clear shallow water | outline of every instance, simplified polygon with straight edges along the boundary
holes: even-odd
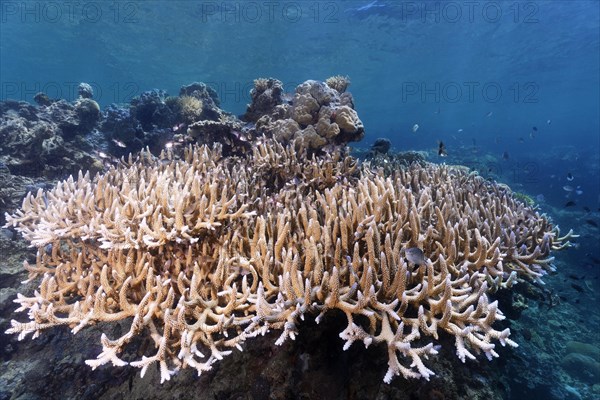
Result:
[[[30,100],[37,91],[44,90],[52,97],[75,98],[77,82],[90,82],[96,89],[96,97],[103,107],[113,102],[125,102],[145,90],[159,88],[176,95],[180,86],[193,81],[207,82],[218,91],[224,109],[237,114],[244,113],[253,79],[271,76],[282,80],[289,91],[306,79],[323,79],[336,74],[349,75],[358,113],[366,126],[366,139],[359,145],[367,145],[378,137],[388,137],[397,149],[433,150],[439,140],[445,141],[449,154],[464,154],[460,146],[476,148],[499,159],[506,150],[511,158],[501,169],[507,182],[527,184],[521,177],[530,162],[555,160],[537,166],[536,183],[545,187],[550,175],[563,176],[575,169],[579,177],[587,176],[584,191],[588,206],[598,206],[599,92],[599,21],[597,1],[488,2],[403,2],[399,1],[205,2],[194,1],[92,2],[76,6],[66,2],[2,2],[0,65],[2,86],[0,97]],[[561,198],[561,181],[542,193],[548,198]],[[415,122],[421,126],[415,135],[410,130]],[[532,140],[529,136],[534,126],[540,129]],[[465,162],[480,163],[477,154]],[[562,160],[567,152],[575,159]]]

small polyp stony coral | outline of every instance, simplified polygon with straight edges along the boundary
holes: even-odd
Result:
[[[456,355],[463,361],[483,353],[489,358],[496,357],[495,344],[517,345],[509,339],[510,329],[496,330],[493,323],[505,317],[488,294],[499,289],[508,289],[520,278],[538,280],[552,268],[551,250],[569,245],[543,215],[516,199],[510,190],[456,167],[418,164],[385,177],[339,152],[309,157],[301,142],[287,146],[265,139],[246,157],[223,157],[219,147],[189,146],[183,154],[163,153],[160,158],[143,151],[140,156],[91,179],[86,173],[59,183],[55,188],[25,197],[22,208],[7,217],[7,226],[14,226],[37,250],[36,265],[24,264],[30,279],[42,278],[37,292],[18,296],[19,311],[28,311],[29,323],[13,321],[8,333],[36,336],[50,328],[66,324],[75,333],[94,323],[131,320],[128,331],[120,337],[101,336],[102,350],[96,359],[86,361],[93,369],[107,363],[140,367],[143,374],[150,365],[159,363],[162,382],[181,368],[194,367],[200,374],[249,339],[273,329],[281,332],[277,345],[298,334],[297,327],[306,316],[318,320],[334,309],[346,314],[348,325],[340,334],[347,348],[356,341],[387,346],[389,359],[386,383],[396,375],[427,379],[435,373],[426,366],[427,359],[437,354],[436,342],[441,331],[455,338]],[[135,337],[150,338],[156,351],[148,357],[135,348]],[[402,256],[408,248],[420,248],[426,260],[417,266]],[[140,358],[129,363],[120,357],[127,346]]]

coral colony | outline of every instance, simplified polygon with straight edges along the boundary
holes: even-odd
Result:
[[[75,333],[95,323],[127,323],[129,327],[120,338],[102,334],[100,355],[85,362],[94,369],[106,364],[141,368],[142,376],[150,365],[159,364],[162,383],[182,368],[194,368],[201,374],[236,348],[242,350],[244,342],[269,331],[281,332],[276,344],[295,338],[302,320],[340,310],[347,318],[347,327],[339,334],[348,349],[354,342],[387,347],[389,360],[384,382],[390,382],[394,376],[429,379],[434,373],[426,364],[439,351],[439,334],[453,336],[456,355],[463,361],[483,354],[490,359],[497,356],[496,344],[516,346],[509,329],[497,330],[493,325],[505,317],[490,296],[498,290],[508,290],[521,279],[537,281],[553,269],[551,251],[568,247],[570,233],[563,237],[547,218],[515,197],[508,187],[485,180],[462,167],[417,163],[385,173],[347,155],[345,144],[362,139],[364,131],[343,77],[333,77],[325,83],[310,80],[300,85],[293,96],[283,94],[281,82],[271,79],[257,79],[245,120],[253,126],[251,131],[242,130],[240,121],[229,115],[216,115],[210,123],[196,120],[202,113],[203,102],[190,90],[180,104],[188,119],[188,135],[200,139],[218,127],[222,142],[216,144],[201,140],[164,151],[158,158],[146,150],[92,178],[87,173],[58,183],[54,188],[26,196],[21,209],[6,217],[8,226],[14,226],[38,251],[35,265],[24,262],[30,280],[42,278],[38,290],[17,296],[18,311],[27,311],[29,322],[13,321],[8,333],[35,337],[49,328],[66,325]],[[141,337],[154,342],[154,351],[145,355],[135,347]]]

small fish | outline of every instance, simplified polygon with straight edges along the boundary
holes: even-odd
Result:
[[[529,135],[530,139],[534,139],[535,137],[535,132],[533,131],[531,131]]]
[[[113,137],[112,141],[115,145],[122,148],[126,148],[128,146],[125,143],[117,139],[114,139]]]
[[[600,259],[599,259],[596,257],[595,257],[588,253],[588,255],[591,261],[595,264],[600,264]]]
[[[519,143],[524,143],[525,141],[526,140],[522,137],[521,136],[518,140]]]
[[[580,186],[577,186],[576,190],[575,191],[576,195],[582,195],[583,193],[583,191]]]
[[[573,274],[568,274],[567,277],[571,279],[576,280],[584,279],[585,277],[586,276],[579,277]]]
[[[486,116],[487,117],[489,118],[490,117],[493,115],[493,112],[491,111],[487,113]]]
[[[550,125],[551,124],[551,120],[549,119],[546,121],[547,125]]]
[[[567,177],[566,177],[568,181],[573,181],[574,179],[574,177],[570,171],[567,175]]]
[[[181,128],[185,126],[184,122],[179,124],[172,127],[172,131],[175,132],[179,131]]]
[[[583,206],[583,210],[587,213],[590,213],[591,211],[589,207],[585,206]]]
[[[424,254],[422,250],[416,247],[413,247],[405,249],[405,255],[407,260],[412,263],[416,265],[425,265],[426,263],[425,257]]]
[[[564,206],[565,208],[575,206],[576,204],[576,202],[572,201],[568,201]]]
[[[462,128],[458,129],[457,133],[458,132],[459,133],[463,132],[463,130]]]
[[[436,114],[440,114],[441,109],[438,107],[438,109],[433,113]]]
[[[438,151],[438,156],[444,157],[447,156],[447,151],[446,151],[444,143],[441,141],[439,142]]]
[[[571,287],[577,291],[581,293],[585,292],[584,291],[583,287],[577,284],[573,283],[571,283]]]
[[[505,150],[502,156],[503,160],[508,160],[510,157],[508,152],[506,151]]]
[[[419,128],[419,125],[418,124],[414,124],[412,128],[412,132],[415,133],[416,133]]]
[[[598,228],[598,223],[595,221],[590,219],[586,219],[585,222],[590,225],[594,227]]]
[[[532,130],[535,132],[539,131],[538,130],[538,128],[534,126],[533,125]]]
[[[573,187],[569,185],[565,185],[564,187],[563,185],[563,190],[564,190],[568,192],[572,192],[574,189]]]

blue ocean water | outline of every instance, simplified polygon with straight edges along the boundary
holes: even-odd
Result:
[[[86,2],[75,6],[67,2],[2,2],[0,64],[2,86],[0,98],[31,100],[35,92],[46,91],[50,97],[74,99],[78,82],[91,82],[101,106],[126,102],[139,93],[155,87],[177,95],[180,85],[194,81],[206,82],[218,91],[224,109],[237,114],[244,113],[254,78],[271,76],[281,80],[290,91],[306,79],[323,79],[336,74],[349,75],[358,113],[366,126],[366,139],[359,145],[368,145],[378,137],[388,137],[396,149],[434,150],[440,140],[445,143],[450,157],[460,154],[461,161],[480,166],[483,153],[504,162],[483,165],[511,184],[522,185],[531,195],[541,194],[557,208],[565,199],[565,177],[570,171],[577,179],[570,184],[582,187],[578,202],[597,209],[599,205],[599,67],[598,3],[594,1],[480,2],[372,1],[233,2],[193,1]],[[419,124],[418,132],[412,133],[413,124]],[[509,160],[502,160],[505,151]]]
[[[78,82],[89,82],[102,109],[112,103],[126,103],[144,91],[155,88],[177,95],[181,86],[195,81],[207,83],[218,92],[222,108],[235,114],[244,114],[254,78],[271,76],[282,81],[289,92],[306,79],[324,80],[333,75],[349,76],[356,109],[365,126],[366,138],[353,146],[366,149],[378,138],[388,138],[396,151],[427,151],[429,161],[464,164],[533,198],[565,231],[571,228],[581,234],[576,247],[561,255],[561,266],[569,273],[588,277],[594,304],[599,290],[600,232],[595,224],[600,224],[600,7],[598,1],[395,1],[391,0],[331,1],[85,1],[0,1],[0,100],[12,99],[30,101],[41,90],[53,98],[76,99]],[[436,152],[441,140],[449,155],[442,159]]]

